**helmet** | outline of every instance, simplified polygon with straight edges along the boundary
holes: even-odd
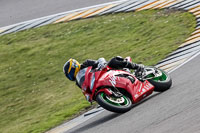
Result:
[[[74,59],[70,58],[72,59],[70,59],[65,63],[63,67],[63,71],[65,74],[65,75],[69,80],[74,81],[77,74],[80,70],[80,66],[79,62]]]

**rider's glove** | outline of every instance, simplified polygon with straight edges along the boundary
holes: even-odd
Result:
[[[105,68],[107,64],[106,60],[104,58],[100,58],[96,61],[98,62],[97,69],[99,70]]]
[[[106,66],[106,64],[104,64],[98,63],[97,69],[99,70],[105,68]]]
[[[136,68],[135,75],[137,77],[142,77],[144,70],[144,65],[142,64],[136,64]]]

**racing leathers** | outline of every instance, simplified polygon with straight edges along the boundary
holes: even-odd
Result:
[[[80,70],[77,75],[76,77],[76,81],[77,87],[78,85],[81,89],[81,86],[85,79],[85,74],[87,67],[92,66],[93,69],[97,68],[104,67],[107,65],[113,69],[121,69],[125,68],[132,69],[137,69],[137,70],[142,68],[144,67],[143,65],[130,62],[119,56],[115,57],[114,57],[108,62],[106,62],[104,58],[100,58],[97,60],[93,60],[89,59],[82,63],[81,66]]]

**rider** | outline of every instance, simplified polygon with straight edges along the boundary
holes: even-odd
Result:
[[[84,80],[85,80],[85,75],[84,77],[87,67],[92,66],[93,69],[98,68],[103,68],[107,65],[112,68],[115,69],[121,69],[125,68],[134,69],[140,70],[144,68],[144,65],[140,64],[133,63],[126,60],[120,56],[116,56],[118,57],[114,57],[107,63],[104,58],[100,58],[97,60],[91,60],[89,59],[82,63],[83,64],[79,64],[79,62],[74,59],[70,59],[64,64],[63,69],[65,75],[69,80],[74,81],[76,80],[77,85],[81,88],[81,86]]]

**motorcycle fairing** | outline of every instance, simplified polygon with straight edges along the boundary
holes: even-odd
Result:
[[[132,102],[135,103],[139,101],[145,97],[149,95],[153,92],[154,88],[154,86],[150,84],[147,80],[143,82],[139,81],[138,79],[128,72],[121,70],[107,70],[107,69],[99,71],[94,72],[92,69],[92,67],[88,67],[87,72],[86,70],[85,80],[83,84],[82,88],[85,88],[86,92],[85,90],[84,94],[90,94],[90,99],[92,102],[92,98],[101,91],[103,91],[107,94],[111,94],[108,89],[109,87],[112,88],[112,87],[121,88],[127,91],[132,97]],[[128,78],[127,77],[129,76],[134,79],[134,82]],[[97,90],[97,89],[101,88],[103,89]]]

